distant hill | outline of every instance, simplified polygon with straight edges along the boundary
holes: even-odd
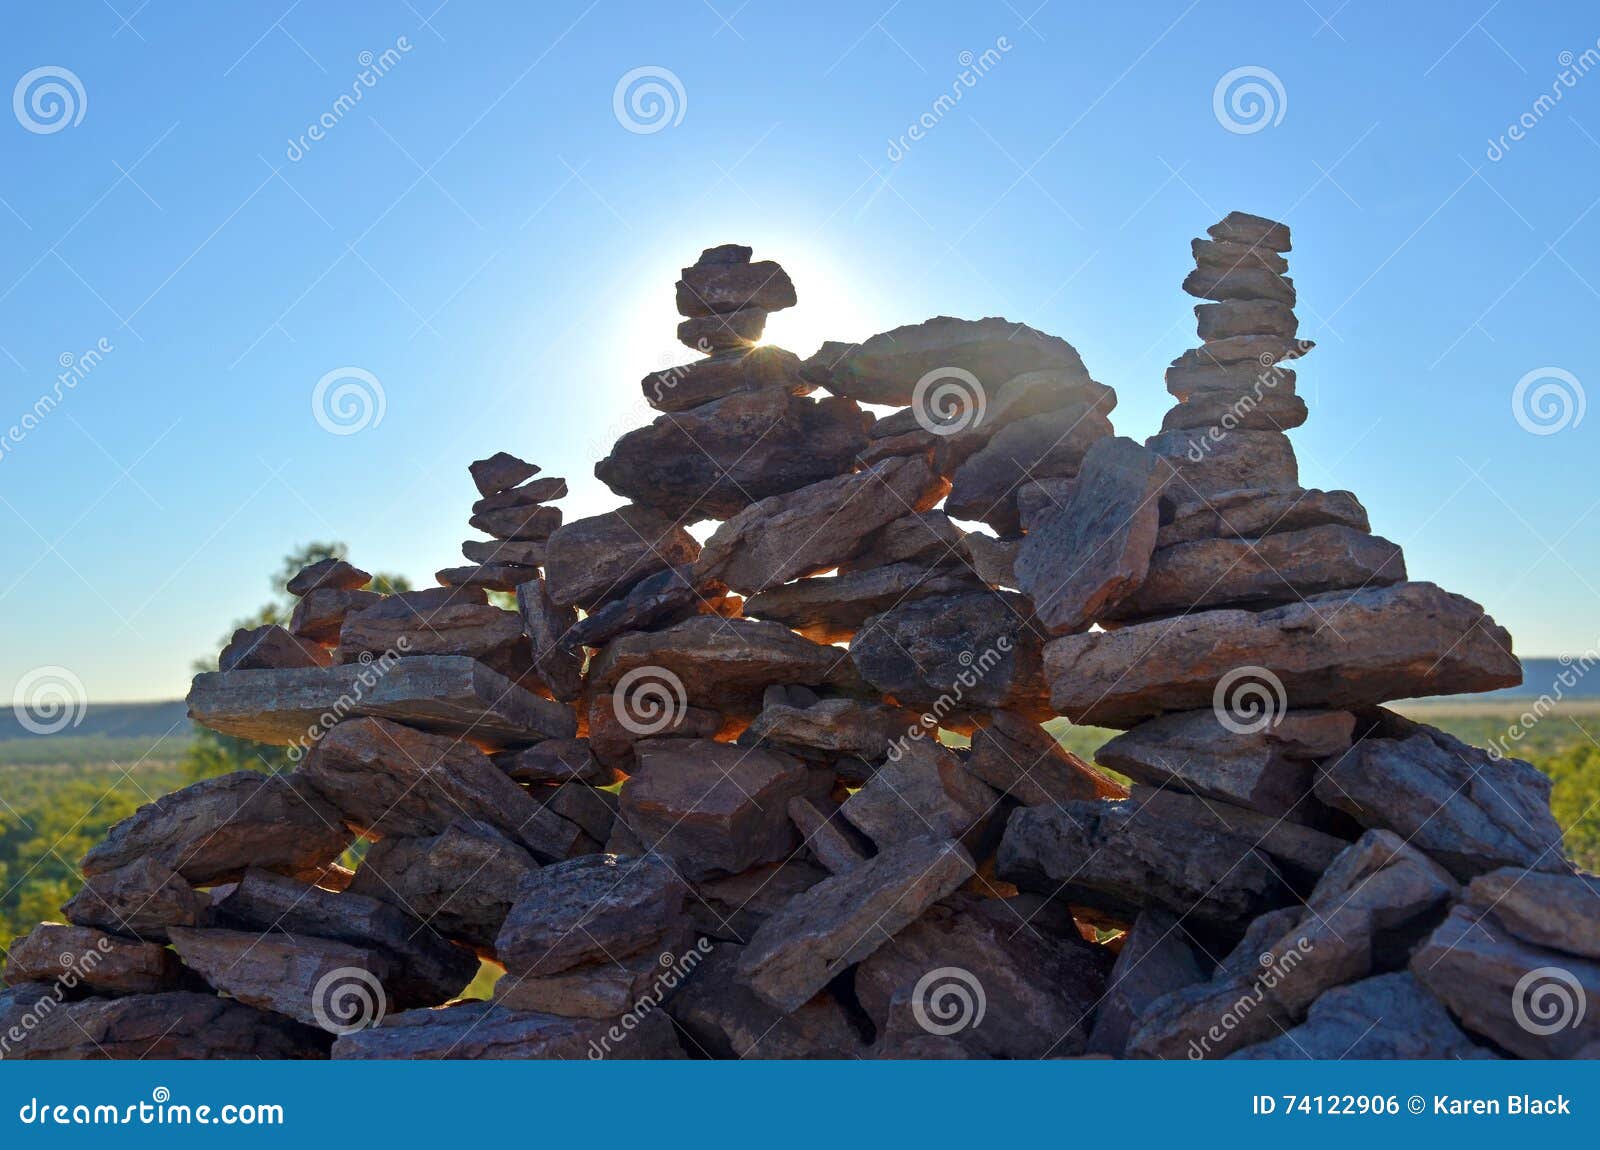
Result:
[[[37,734],[24,726],[13,707],[0,711],[0,741],[17,739],[30,740],[96,737],[105,738],[147,738],[152,741],[166,735],[173,738],[187,737],[190,726],[185,703],[181,700],[163,702],[91,704],[77,724],[69,724],[54,734]],[[60,720],[55,716],[45,722]]]
[[[1559,700],[1600,700],[1600,663],[1593,663],[1587,668],[1575,657],[1565,661],[1558,658],[1532,658],[1522,660],[1525,681],[1521,686],[1484,693],[1443,697],[1450,702],[1467,702],[1477,700],[1533,699],[1545,694]],[[1574,681],[1569,685],[1557,683],[1562,674]]]

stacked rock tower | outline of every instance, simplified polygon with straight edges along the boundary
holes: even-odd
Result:
[[[475,541],[432,589],[383,595],[350,563],[329,559],[290,581],[300,603],[289,625],[240,632],[188,698],[196,722],[291,750],[292,773],[234,772],[167,795],[117,825],[83,861],[84,890],[10,952],[0,1010],[6,1057],[544,1058],[1563,1057],[1600,1055],[1600,1011],[1528,1027],[1534,981],[1556,969],[1569,998],[1600,995],[1600,882],[1565,858],[1544,775],[1383,708],[1384,702],[1510,686],[1522,678],[1507,633],[1470,600],[1415,581],[1352,493],[1302,489],[1288,432],[1307,418],[1291,365],[1301,356],[1285,224],[1235,212],[1194,245],[1200,343],[1167,371],[1176,405],[1146,444],[1113,433],[1114,396],[1064,340],[1004,319],[935,319],[799,357],[758,341],[768,313],[798,302],[787,273],[737,244],[707,249],[676,285],[680,338],[704,357],[641,380],[656,420],[623,436],[594,472],[625,504],[569,523],[553,505],[567,485],[504,451],[473,464]],[[1114,729],[1092,764],[1065,751],[1052,733],[1064,721]]]

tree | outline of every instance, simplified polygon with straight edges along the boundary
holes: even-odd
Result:
[[[285,748],[244,739],[200,728],[185,760],[188,777],[196,781],[244,768],[281,773],[291,770],[294,764]],[[235,623],[233,629],[248,629],[272,624],[287,625],[296,601],[286,590],[286,583],[305,567],[328,558],[345,558],[347,548],[342,542],[311,542],[286,555],[278,573],[268,582],[274,596],[251,616]],[[366,588],[384,594],[391,594],[412,589],[405,576],[377,572]],[[217,656],[195,660],[194,669],[197,673],[218,670]],[[231,638],[231,630],[218,644],[219,651]]]

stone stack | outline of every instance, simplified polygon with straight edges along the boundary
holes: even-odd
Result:
[[[290,581],[301,602],[289,627],[241,633],[190,694],[191,715],[220,731],[293,747],[292,774],[231,773],[165,796],[118,825],[84,860],[85,889],[12,951],[0,1024],[41,1017],[9,1056],[326,1057],[1426,1057],[1594,1055],[1595,1016],[1552,1028],[1528,980],[1552,977],[1577,1001],[1600,992],[1600,887],[1565,861],[1544,776],[1382,708],[1385,700],[1503,687],[1521,680],[1508,635],[1469,601],[1407,578],[1398,548],[1373,534],[1354,495],[1299,489],[1285,432],[1306,414],[1281,363],[1299,355],[1284,225],[1235,213],[1195,245],[1201,345],[1167,375],[1179,403],[1147,445],[1112,433],[1114,397],[1064,341],[1012,321],[939,318],[799,358],[757,340],[767,312],[796,303],[783,269],[733,245],[708,249],[677,285],[682,338],[710,355],[642,381],[657,421],[622,437],[595,473],[628,503],[566,524],[548,505],[566,486],[504,452],[474,464],[474,525],[494,536],[427,590],[380,596],[350,564],[328,560]],[[1066,752],[1041,723],[1060,717],[1122,729],[1089,764]],[[488,1001],[454,1001],[483,963],[502,973]],[[485,591],[514,591],[515,611],[490,602]]]

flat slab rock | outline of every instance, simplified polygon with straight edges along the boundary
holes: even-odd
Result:
[[[621,788],[618,818],[647,848],[669,859],[677,870],[691,880],[742,872],[756,865],[784,860],[800,846],[800,838],[786,811],[789,800],[796,797],[825,798],[833,786],[833,773],[778,751],[703,740],[649,740],[636,746],[638,767]]]
[[[245,1005],[273,1012],[332,1033],[390,1009],[385,982],[392,974],[389,959],[373,951],[335,941],[311,937],[292,938],[284,934],[214,929],[173,928],[173,945],[183,964],[203,977],[211,986]]]
[[[1128,797],[1150,820],[1212,827],[1253,843],[1298,888],[1314,883],[1349,844],[1350,840],[1280,814],[1269,814],[1213,798],[1184,793],[1169,785],[1159,787],[1136,783],[1130,788]],[[1309,799],[1304,805],[1315,809],[1320,817],[1327,812]]]
[[[673,566],[693,562],[700,553],[700,544],[673,518],[644,507],[628,505],[609,512],[573,521],[554,533],[546,544],[545,576],[550,599],[558,605],[576,605],[588,611],[624,596],[644,578]]]
[[[1014,710],[1042,720],[1055,716],[1049,705],[1041,660],[1042,635],[1032,620],[1028,600],[1016,594],[986,590],[957,595],[937,596],[904,603],[866,620],[850,646],[850,657],[863,678],[904,706],[935,710],[941,716],[953,711]]]
[[[1170,467],[1161,459],[1126,437],[1102,438],[1088,451],[1078,478],[1069,491],[1066,504],[1029,531],[1018,550],[1014,568],[1020,590],[1030,597],[1041,622],[1053,635],[1081,631],[1139,592],[1149,573],[1159,523],[1159,498],[1170,478]]]
[[[264,871],[249,870],[235,888],[216,901],[214,923],[255,937],[285,935],[295,942],[310,936],[376,953],[388,969],[372,968],[383,980],[397,1006],[436,1005],[456,996],[476,974],[478,965],[473,953],[444,939],[416,916],[417,912],[353,891],[335,892]],[[462,885],[472,880],[463,874]]]
[[[1129,625],[1110,632],[1063,636],[1045,645],[1044,666],[1055,710],[1076,722],[1126,728],[1160,713],[1211,707],[1216,685],[1235,668],[1265,667],[1282,683],[1290,708],[1345,707],[1379,700],[1486,691],[1521,683],[1521,666],[1511,652],[1511,637],[1473,602],[1429,583],[1407,582],[1386,587],[1332,593],[1264,611],[1218,610],[1197,612],[1175,620]]]
[[[673,867],[656,855],[629,857],[595,853],[550,866],[527,875],[500,932],[495,951],[511,975],[537,977],[557,974],[590,963],[612,961],[651,948],[683,921],[688,888]]]
[[[1408,972],[1391,972],[1329,990],[1311,1005],[1306,1021],[1272,1038],[1235,1052],[1231,1057],[1243,1059],[1390,1060],[1417,1060],[1493,1059],[1497,1055],[1477,1044],[1456,1025],[1446,1008]]]
[[[572,738],[577,729],[571,709],[536,695],[470,657],[441,655],[399,658],[384,668],[382,661],[299,670],[271,670],[206,673],[195,677],[187,701],[190,718],[225,734],[260,742],[308,748],[327,725],[341,716],[379,717],[433,732],[469,736],[480,745],[510,747],[526,745],[544,738]]]
[[[1093,444],[1112,436],[1111,424],[1101,409],[1081,403],[1062,409],[1045,412],[1004,425],[982,448],[955,468],[946,505],[947,513],[959,519],[985,522],[1002,535],[1016,534],[1021,524],[1016,490],[1030,480],[1076,476]]]
[[[778,623],[700,615],[658,632],[626,634],[611,642],[589,665],[588,679],[590,691],[607,691],[619,686],[630,673],[640,672],[633,681],[637,689],[663,669],[676,677],[687,700],[695,705],[756,714],[765,689],[772,684],[832,685],[847,689],[860,683],[845,651],[804,638]]]
[[[1349,751],[1356,724],[1355,715],[1342,711],[1288,711],[1252,730],[1253,724],[1235,730],[1223,725],[1214,709],[1165,715],[1137,726],[1100,747],[1095,758],[1103,766],[1151,786],[1164,786],[1302,822],[1313,821],[1322,805],[1316,799],[1308,802],[1317,773],[1317,760]]]
[[[1600,962],[1540,947],[1518,939],[1489,912],[1467,905],[1457,905],[1412,957],[1408,968],[1418,981],[1445,1004],[1462,1027],[1523,1059],[1573,1058],[1600,1039],[1600,1018],[1593,1006],[1600,997]]]
[[[345,829],[336,810],[312,790],[285,776],[243,770],[195,783],[165,795],[114,825],[81,862],[83,873],[91,879],[145,859],[161,865],[191,885],[202,886],[236,880],[252,865],[309,879],[319,876],[349,845],[353,836]]]
[[[720,582],[700,579],[695,574],[693,564],[682,564],[651,575],[634,585],[624,597],[615,599],[572,624],[566,633],[566,640],[574,644],[598,649],[626,632],[658,629],[699,613],[724,615],[736,614]]]
[[[1402,548],[1385,539],[1341,525],[1323,525],[1252,540],[1225,538],[1199,540],[1156,550],[1143,583],[1105,615],[1110,620],[1146,619],[1195,610],[1233,606],[1253,608],[1295,602],[1303,598],[1337,590],[1387,586],[1407,578]]]
[[[1504,867],[1471,879],[1465,900],[1475,907],[1492,910],[1496,920],[1515,936],[1527,942],[1600,961],[1600,877],[1589,874],[1558,874]]]
[[[1051,806],[1073,801],[1125,798],[1128,789],[1061,746],[1057,739],[1032,719],[1009,711],[995,711],[988,716],[988,722],[972,734],[971,752],[962,763],[965,770],[1003,794],[1027,806]]]
[[[41,1021],[5,1053],[8,1059],[153,1060],[270,1059],[326,1058],[329,1042],[323,1032],[211,993],[178,992],[91,999],[57,1005],[49,1013],[34,1012]],[[0,1024],[12,1025],[19,1013],[0,1019]]]
[[[948,491],[948,484],[919,456],[888,459],[859,472],[839,476],[752,504],[720,526],[708,539],[695,567],[699,578],[717,580],[746,595],[786,583],[792,579],[830,569],[862,549],[868,536],[909,513],[928,511]]]
[[[974,873],[974,862],[964,849],[952,842],[923,838],[891,847],[858,867],[826,879],[804,891],[764,922],[740,958],[737,977],[766,1003],[786,1013],[795,1012],[840,973],[870,955],[916,919],[935,902],[953,892]]]
[[[698,361],[653,372],[641,379],[641,389],[647,404],[661,412],[682,412],[739,392],[778,388],[796,395],[809,394],[815,385],[800,376],[801,361],[793,353],[770,345],[746,349],[727,350]]]
[[[381,1025],[341,1037],[333,1045],[332,1058],[361,1060],[394,1059],[677,1059],[685,1057],[668,1018],[664,1012],[649,1011],[631,1030],[623,1030],[614,1019],[586,1019],[507,1009],[491,1002],[468,1002],[437,1009],[407,1011],[387,1016]]]
[[[1158,549],[1203,539],[1224,538],[1253,539],[1327,525],[1341,525],[1363,533],[1370,532],[1369,518],[1364,507],[1351,492],[1294,488],[1282,490],[1244,490],[1222,493],[1206,499],[1181,500],[1165,511],[1157,539]]]
[[[731,517],[750,504],[851,470],[858,455],[868,447],[867,428],[871,419],[853,400],[834,396],[818,400],[792,395],[786,387],[737,393],[681,413],[664,415],[648,426],[625,434],[595,469],[595,476],[620,496],[688,521]]]
[[[862,402],[903,407],[912,403],[917,383],[932,370],[958,368],[974,375],[990,395],[1012,378],[1031,371],[1052,370],[1091,381],[1079,355],[1068,342],[998,316],[975,321],[938,316],[919,324],[903,326],[873,337],[856,346],[826,345],[804,365],[804,375],[838,395],[848,396]]]
[[[443,831],[462,815],[491,824],[544,860],[564,859],[582,834],[576,826],[540,808],[531,797],[472,744],[378,719],[364,718],[343,721],[320,740],[290,778],[295,785],[322,798],[351,826],[372,837],[433,835]]]
[[[907,733],[918,720],[914,714],[903,709],[846,698],[821,699],[804,706],[769,700],[741,737],[741,741],[760,743],[806,758],[830,761],[839,758],[855,758],[873,764],[888,754],[892,743]]]
[[[750,248],[739,245],[723,245],[705,250],[698,263],[682,269],[682,278],[676,283],[676,301],[679,314],[688,317],[703,317],[755,308],[770,312],[794,306],[797,296],[791,279],[778,263],[769,260],[750,262]]]
[[[1177,475],[1168,492],[1175,502],[1207,497],[1244,488],[1298,488],[1298,464],[1291,441],[1282,432],[1267,430],[1238,430],[1215,435],[1210,428],[1163,431],[1148,439],[1145,446],[1171,462]]]
[[[1000,814],[1000,794],[965,770],[956,755],[937,741],[926,739],[900,746],[840,808],[840,814],[881,849],[929,835],[942,839],[966,840],[969,833],[996,820]]]
[[[519,615],[489,604],[455,603],[419,610],[397,596],[350,615],[340,628],[339,660],[342,665],[368,664],[381,658],[390,663],[400,657],[461,656],[472,657],[512,679],[520,679],[532,671],[532,658]]]
[[[210,897],[204,892],[196,890],[167,866],[144,855],[121,866],[85,877],[80,889],[62,908],[64,917],[72,923],[139,940],[165,943],[169,926],[201,926],[209,915]]]
[[[236,630],[219,656],[218,665],[221,671],[256,669],[314,667],[325,667],[332,661],[329,652],[319,644],[297,636],[280,625],[268,625],[256,628]]]
[[[182,970],[173,954],[160,943],[132,941],[86,927],[56,923],[41,923],[23,937],[11,941],[4,976],[7,984],[42,983],[107,995],[154,993],[180,987]]]
[[[654,947],[630,955],[597,960],[545,976],[509,975],[495,983],[493,1001],[498,1005],[516,1011],[531,1011],[577,1018],[620,1019],[647,1000],[660,1005],[682,981],[684,965],[690,969],[702,956],[687,917]]]
[[[1433,727],[1411,721],[1381,708],[1362,715],[1356,744],[1344,754],[1325,763],[1316,783],[1315,794],[1324,804],[1352,815],[1361,825],[1392,830],[1425,851],[1463,880],[1501,866],[1512,865],[1562,873],[1571,871],[1562,848],[1562,830],[1550,811],[1551,779],[1524,760],[1494,756]]]
[[[388,837],[370,847],[345,894],[375,898],[425,920],[432,931],[471,946],[481,954],[492,955],[495,941],[510,909],[515,904],[522,881],[539,868],[526,849],[489,824],[459,817],[437,835],[418,837]]]
[[[965,568],[931,567],[921,562],[907,562],[846,574],[805,579],[772,587],[750,596],[743,605],[744,616],[779,622],[820,643],[846,642],[858,632],[867,619],[895,607],[898,603],[985,589]]]
[[[1131,922],[1141,910],[1152,907],[1171,911],[1208,926],[1228,927],[1292,898],[1292,893],[1253,841],[1204,824],[1165,824],[1141,814],[1131,802],[1073,802],[1057,807],[1023,807],[1011,812],[997,858],[997,875],[1019,887],[1093,908],[1121,921]]]

